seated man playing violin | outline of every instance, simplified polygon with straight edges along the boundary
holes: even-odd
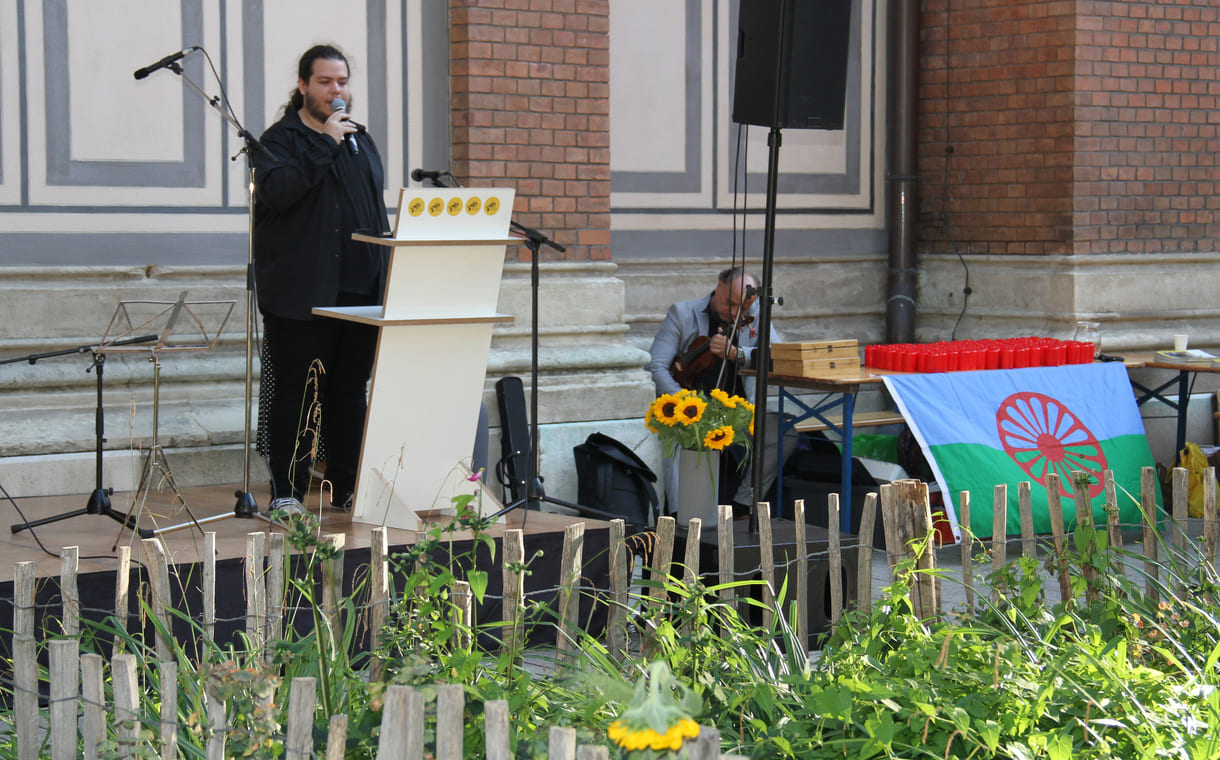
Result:
[[[644,367],[652,376],[658,395],[676,392],[682,388],[707,392],[717,388],[754,401],[755,379],[739,375],[740,367],[754,368],[758,335],[755,323],[759,310],[756,278],[740,266],[721,271],[714,290],[708,296],[672,304],[651,346],[651,361]],[[719,502],[746,508],[756,500],[745,447],[733,445],[722,459]],[[766,480],[757,496],[763,499],[773,483],[778,471],[775,448],[776,437],[769,443],[765,460]],[[666,462],[666,494],[671,504],[675,503],[676,457]],[[778,432],[778,415],[768,419],[768,431]],[[781,339],[773,326],[770,331],[773,344]]]

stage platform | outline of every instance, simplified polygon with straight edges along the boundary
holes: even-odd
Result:
[[[60,552],[64,547],[79,546],[80,574],[116,569],[117,546],[130,545],[134,559],[140,559],[139,537],[116,520],[104,515],[84,514],[13,534],[9,528],[0,532],[0,582],[12,582],[17,562],[34,561],[39,578],[60,574]],[[283,532],[281,528],[261,518],[240,519],[233,516],[239,484],[185,488],[181,490],[191,513],[199,520],[203,531],[216,533],[217,560],[244,558],[247,533],[256,532]],[[170,565],[199,562],[203,535],[191,522],[187,511],[169,506],[170,492],[158,491],[148,498],[139,524],[141,528],[159,531],[168,553]],[[87,507],[89,494],[22,498],[0,501],[9,526],[73,512]],[[498,540],[507,528],[523,528],[528,546],[531,534],[560,533],[575,522],[585,522],[588,530],[606,529],[609,524],[600,520],[518,509],[506,515],[504,523],[490,527],[487,532]],[[324,506],[321,511],[321,532],[344,534],[347,549],[368,549],[373,524],[353,523],[349,515]],[[417,532],[390,528],[387,535],[390,546],[416,543]],[[110,496],[111,508],[118,512],[130,512],[132,493],[116,493]],[[265,511],[270,500],[267,485],[251,488],[259,509]],[[468,531],[452,534],[457,541],[470,538]],[[319,515],[316,503],[310,506],[312,514]]]
[[[5,529],[0,537],[0,601],[0,629],[11,630],[14,569],[17,562],[36,562],[38,618],[55,617],[62,600],[59,593],[60,552],[71,545],[79,548],[78,588],[83,616],[97,620],[112,614],[119,546],[132,546],[133,592],[143,580],[141,540],[117,520],[102,514],[84,514],[14,533]],[[502,586],[502,539],[506,529],[521,528],[530,572],[525,579],[525,593],[533,602],[548,603],[555,595],[565,529],[578,522],[584,522],[582,585],[586,587],[581,602],[582,620],[597,628],[604,623],[604,605],[593,603],[608,587],[609,522],[518,508],[486,531],[496,544],[494,557],[466,531],[447,532],[434,558],[472,556],[479,569],[489,571],[487,598],[475,610],[479,622],[499,621]],[[228,642],[243,623],[245,614],[243,566],[249,532],[282,532],[282,528],[263,519],[233,517],[237,484],[183,488],[184,499],[204,531],[216,533],[217,575],[217,641]],[[204,545],[203,533],[193,525],[185,511],[167,506],[172,494],[161,490],[150,496],[139,524],[141,528],[159,530],[173,574],[188,581],[172,584],[173,605],[194,612],[199,609],[198,571]],[[350,595],[358,579],[366,575],[373,524],[353,523],[349,514],[322,507],[321,532],[345,535],[343,594]],[[37,497],[2,500],[10,526],[85,509],[89,494]],[[418,542],[419,534],[414,531],[387,529],[391,556]],[[112,510],[127,512],[132,494],[117,493],[110,496]],[[553,639],[553,630],[544,625],[531,633],[531,640]],[[269,503],[266,485],[252,491],[261,510]],[[137,600],[131,599],[130,620],[139,619]],[[192,631],[176,624],[175,636],[190,637]]]

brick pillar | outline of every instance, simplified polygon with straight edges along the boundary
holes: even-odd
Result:
[[[544,247],[544,259],[593,260],[610,259],[609,75],[608,0],[450,0],[450,51],[452,150],[454,173],[471,186],[505,185],[517,188],[515,212],[518,222],[541,230],[569,249],[565,255]],[[520,246],[517,256],[528,261],[528,250]]]
[[[921,179],[921,246],[925,251],[1008,254],[1070,254],[1214,251],[1220,248],[1220,200],[1216,155],[1220,155],[1220,94],[1216,90],[1216,73],[1220,66],[1220,6],[1206,0],[1092,0],[1066,3],[1055,0],[924,0],[921,21],[920,169]]]

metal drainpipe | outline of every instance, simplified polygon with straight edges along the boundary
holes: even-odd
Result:
[[[919,0],[891,0],[889,7],[890,54],[888,64],[888,167],[886,196],[888,233],[888,283],[886,309],[886,340],[890,343],[914,342],[917,288],[916,223],[918,215],[917,134],[919,54]]]

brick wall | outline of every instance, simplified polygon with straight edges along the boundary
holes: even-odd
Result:
[[[1071,241],[1073,28],[1072,3],[1051,1],[926,0],[921,16],[921,64],[919,138],[922,214],[920,235],[927,250],[948,251],[951,240],[965,253],[1064,253]]]
[[[450,0],[450,38],[452,154],[454,173],[471,186],[506,185],[517,188],[516,218],[521,223],[541,230],[569,249],[564,255],[545,247],[543,257],[550,259],[609,259],[610,216],[608,0]],[[521,246],[515,254],[527,261],[529,252]]]
[[[1215,222],[1218,133],[1217,95],[1220,90],[1220,12],[1213,0],[1092,0],[1062,1],[924,0],[922,18],[920,108],[921,235],[923,250],[1031,254],[1216,250],[1220,228]]]
[[[1077,48],[1076,133],[1078,150],[1074,218],[1076,253],[1215,251],[1220,240],[1217,155],[1220,151],[1220,46],[1220,8],[1214,0],[1158,0],[1147,2],[1082,2]]]

